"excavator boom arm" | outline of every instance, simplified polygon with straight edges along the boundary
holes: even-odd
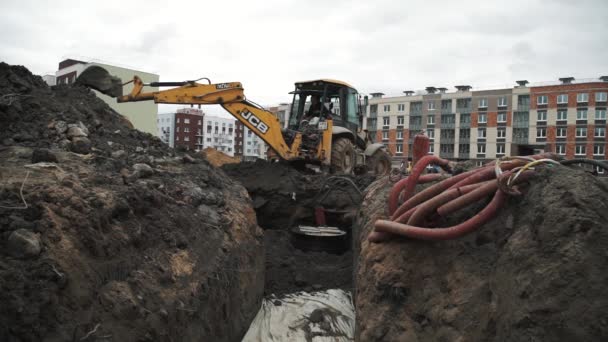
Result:
[[[199,104],[203,105],[214,104],[220,105],[244,125],[263,140],[283,159],[290,160],[298,157],[298,153],[301,142],[301,134],[297,133],[290,147],[283,138],[280,121],[272,113],[246,100],[242,84],[237,82],[210,84],[201,84],[193,81],[179,82],[156,82],[149,86],[178,86],[170,89],[144,93],[142,91],[145,84],[136,75],[133,80],[134,86],[130,94],[118,97],[117,102],[148,101],[152,100],[156,103],[171,104]]]

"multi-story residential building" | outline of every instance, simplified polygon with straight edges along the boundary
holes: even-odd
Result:
[[[245,126],[243,137],[243,160],[267,159],[267,147],[266,143],[249,129]]]
[[[283,128],[287,128],[289,120],[290,113],[290,109],[291,107],[289,103],[281,103],[277,106],[272,106],[268,108],[268,112],[269,111],[276,115],[280,122]]]
[[[396,162],[411,156],[411,143],[416,132],[425,132],[431,143],[429,153],[451,160],[476,160],[479,164],[507,155],[523,155],[541,152],[554,152],[568,158],[586,158],[602,160],[608,160],[608,141],[606,115],[608,84],[608,76],[595,79],[575,80],[571,78],[563,78],[558,82],[529,85],[527,81],[517,81],[518,85],[512,88],[473,91],[471,86],[457,86],[455,92],[447,92],[446,88],[427,87],[425,91],[406,91],[404,95],[388,97],[381,93],[372,93],[366,111],[366,126],[376,141],[382,142],[393,155]]]
[[[189,150],[200,151],[203,147],[203,123],[205,116],[201,109],[189,108],[181,108],[176,111],[175,116],[175,120],[174,147],[181,147]]]
[[[157,135],[163,142],[171,147],[175,147],[175,113],[159,113],[157,121]]]
[[[242,157],[243,155],[244,143],[244,126],[241,122],[237,120],[235,123],[235,137],[234,142],[235,140],[234,151],[234,156]]]
[[[73,59],[67,59],[60,62],[55,75],[45,75],[44,79],[49,85],[64,84],[72,84],[80,74],[87,68],[94,65],[102,67],[107,70],[110,74],[118,77],[122,79],[123,83],[133,79],[134,74],[139,76],[144,83],[159,82],[159,75],[118,66],[91,61],[89,62]],[[95,91],[96,95],[119,113],[127,117],[136,129],[153,134],[157,133],[157,123],[158,105],[151,101],[121,103],[117,103],[116,99]],[[124,85],[123,92],[126,94],[132,90],[133,84]],[[146,89],[150,91],[157,91],[158,87],[147,87]]]
[[[209,116],[205,115],[203,122],[203,140],[202,138],[203,145],[201,149],[211,147],[230,156],[234,156],[235,148],[236,120],[233,118],[227,118],[215,116]]]

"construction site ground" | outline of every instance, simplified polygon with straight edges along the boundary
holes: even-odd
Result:
[[[171,149],[155,137],[132,129],[130,123],[85,88],[64,86],[50,87],[23,67],[0,63],[0,341],[240,341],[262,305],[282,305],[279,298],[300,292],[352,290],[356,315],[354,339],[358,341],[515,341],[608,340],[607,255],[608,183],[574,166],[539,170],[529,181],[522,196],[510,198],[494,218],[472,234],[456,240],[433,242],[396,238],[386,243],[371,243],[366,239],[377,219],[387,218],[387,194],[395,180],[367,175],[333,179],[310,170],[298,170],[287,164],[262,161],[242,163],[213,151],[189,154]],[[329,223],[347,232],[347,247],[320,248],[293,235],[292,229],[300,225],[314,226],[317,206],[345,213],[334,217],[328,214]],[[476,214],[483,201],[448,218],[442,225],[454,224]],[[336,317],[335,313],[318,310],[303,319],[320,326]],[[316,335],[308,332],[305,339],[312,341]]]

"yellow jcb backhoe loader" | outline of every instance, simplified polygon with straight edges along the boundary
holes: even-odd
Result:
[[[204,78],[208,84],[202,84],[197,81],[169,82],[153,82],[145,85],[138,76],[134,76],[133,80],[123,84],[119,78],[112,76],[100,66],[90,66],[79,75],[76,83],[87,86],[115,98],[119,102],[152,101],[163,104],[179,104],[200,105],[219,104],[269,145],[272,150],[281,158],[288,161],[298,161],[309,164],[319,165],[324,170],[334,173],[372,172],[378,175],[388,174],[391,167],[390,157],[382,144],[372,143],[367,131],[361,129],[363,117],[362,109],[358,92],[348,84],[337,80],[322,79],[295,83],[288,128],[283,128],[275,115],[252,102],[247,100],[241,82],[235,82],[211,84],[209,79]],[[174,87],[169,89],[151,92],[143,92],[144,86],[157,87]],[[130,94],[123,96],[123,85],[133,82],[133,88]],[[317,110],[306,107],[316,106]]]

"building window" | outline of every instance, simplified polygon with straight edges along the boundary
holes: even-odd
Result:
[[[397,144],[396,148],[396,152],[399,153],[403,153],[403,145],[401,144]]]
[[[587,128],[585,127],[576,127],[576,137],[587,137]]]
[[[176,127],[176,132],[180,132],[180,127],[178,127],[180,126]]]
[[[496,153],[499,154],[505,154],[505,144],[497,144],[496,147],[497,148]]]
[[[477,147],[477,153],[480,154],[485,154],[486,152],[486,145],[484,144],[478,144]]]
[[[605,127],[595,127],[594,132],[594,136],[597,137],[605,137]]]
[[[606,120],[606,109],[596,109],[595,112],[595,119],[598,120]]]
[[[405,111],[405,104],[398,104],[398,112],[401,112]]]
[[[212,131],[212,126],[208,125],[207,128],[207,133],[211,133]]]
[[[189,124],[190,122],[191,121],[187,118],[185,118],[184,121],[185,124]]]
[[[382,135],[383,140],[387,140],[389,139],[388,132],[389,131],[384,131],[383,130]]]
[[[478,123],[487,123],[487,115],[485,114],[480,113],[478,117]]]
[[[427,118],[427,124],[431,125],[434,124],[434,117],[433,115],[429,115]]]
[[[606,92],[597,92],[599,93],[595,93],[595,101],[598,102],[606,102],[608,97],[608,93]]]
[[[400,140],[404,139],[403,138],[403,131],[399,130],[398,132],[397,130],[396,138]]]
[[[538,111],[537,116],[537,121],[540,122],[546,122],[547,118],[547,111]]]
[[[435,102],[428,102],[428,110],[430,111],[435,110]]]
[[[567,110],[558,110],[557,113],[557,120],[559,121],[563,121],[567,120]]]
[[[384,105],[384,112],[390,112],[390,105]]]
[[[427,129],[426,134],[427,132],[427,136],[430,138],[428,139],[434,139],[434,129],[430,128],[432,129]]]
[[[201,126],[202,125],[202,121],[200,120],[198,120],[198,126]]]
[[[575,155],[586,155],[586,146],[584,145],[576,145],[575,148]]]
[[[176,121],[176,123],[180,123],[180,118],[177,118]]]
[[[207,142],[211,142],[212,139],[211,138],[207,138],[206,140]]]
[[[556,145],[556,153],[560,155],[565,155],[566,153],[565,145],[561,144],[557,144],[559,145]]]
[[[561,138],[565,138],[567,133],[567,129],[564,127],[558,127],[556,130],[556,137]]]
[[[485,139],[486,137],[486,129],[484,128],[478,128],[478,138],[481,139]]]
[[[461,140],[464,139],[470,139],[470,129],[460,129],[459,132],[459,137]]]
[[[429,150],[428,154],[433,154],[434,152],[434,144],[430,144],[429,146]]]
[[[581,109],[577,110],[577,120],[587,120],[587,110],[585,109]]]
[[[471,119],[470,114],[461,114],[460,118],[460,122],[461,124],[463,123],[467,124],[465,123],[469,123],[472,121],[470,121]]]
[[[189,127],[185,127],[184,130],[185,133],[189,133]]]
[[[605,148],[603,144],[595,144],[594,147],[593,154],[596,156],[603,156],[605,153]]]
[[[500,123],[505,123],[507,118],[507,114],[503,112],[497,114],[497,122]]]
[[[537,104],[540,105],[546,105],[548,102],[548,97],[545,95],[539,95],[541,96],[537,96]]]
[[[487,98],[481,98],[480,97],[479,102],[478,108],[487,108],[488,104],[488,102]]]
[[[397,119],[397,125],[404,125],[404,116],[398,116]]]
[[[560,104],[567,104],[568,102],[568,95],[566,94],[561,94],[557,96],[557,103]]]
[[[498,107],[506,107],[507,105],[507,98],[505,97],[499,97],[498,100]]]
[[[189,136],[185,136],[184,139],[184,141],[190,141]]]
[[[506,129],[504,128],[498,128],[497,131],[497,138],[506,138]]]
[[[537,128],[537,130],[536,137],[539,138],[546,138],[546,128]]]
[[[383,117],[383,126],[389,126],[390,122],[390,117]]]
[[[578,93],[577,96],[577,102],[580,103],[584,103],[588,102],[588,93]]]

